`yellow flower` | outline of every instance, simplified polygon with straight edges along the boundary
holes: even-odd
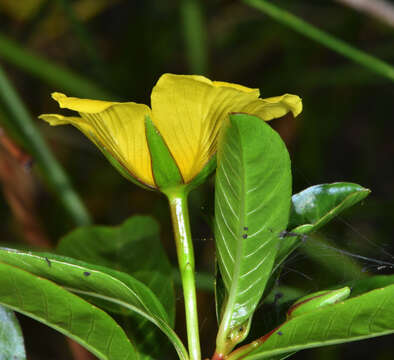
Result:
[[[105,153],[115,159],[127,173],[140,182],[152,188],[157,188],[152,168],[151,156],[146,136],[145,121],[148,116],[162,137],[179,170],[183,183],[190,183],[203,169],[215,154],[218,134],[222,124],[231,112],[242,112],[257,116],[266,121],[283,116],[289,112],[296,116],[302,111],[301,99],[297,96],[289,94],[263,99],[259,98],[260,94],[258,89],[252,89],[240,85],[210,80],[202,76],[165,74],[160,77],[151,94],[151,109],[147,105],[130,102],[121,103],[76,98],[53,92],[52,97],[58,102],[60,107],[77,111],[81,117],[70,117],[53,114],[40,115],[40,118],[54,125],[72,124],[80,130]]]

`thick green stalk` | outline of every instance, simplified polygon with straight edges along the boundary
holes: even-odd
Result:
[[[59,198],[64,207],[73,219],[76,225],[85,225],[90,223],[90,217],[82,202],[77,194],[72,187],[67,176],[52,154],[41,135],[35,126],[27,110],[13,87],[8,80],[6,75],[0,65],[0,100],[3,102],[12,118],[12,121],[8,121],[4,118],[6,128],[10,128],[20,136],[26,149],[33,157],[53,191]]]
[[[310,38],[359,64],[368,68],[376,73],[380,74],[393,81],[394,81],[394,67],[387,63],[358,49],[302,20],[296,16],[286,11],[266,0],[243,0],[243,2],[263,12],[273,18],[277,21],[289,27],[307,37]]]
[[[182,281],[184,300],[185,304],[186,322],[188,342],[188,347],[190,360],[201,360],[201,354],[199,337],[198,318],[196,294],[194,253],[190,229],[189,217],[187,205],[187,198],[188,192],[182,187],[180,188],[173,188],[164,192],[168,197],[175,238],[178,260],[179,268]]]

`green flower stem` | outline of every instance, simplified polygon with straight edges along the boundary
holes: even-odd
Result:
[[[261,11],[281,23],[309,38],[316,41],[325,46],[361,65],[393,81],[394,81],[394,67],[387,63],[358,49],[335,37],[313,26],[294,15],[286,11],[266,0],[243,0],[244,3]]]
[[[191,360],[201,360],[201,355],[198,322],[198,317],[196,296],[195,269],[194,252],[191,237],[187,200],[188,191],[182,187],[178,187],[165,191],[166,196],[168,197],[174,231],[178,260],[180,273],[182,281],[183,291],[185,306],[189,356]]]

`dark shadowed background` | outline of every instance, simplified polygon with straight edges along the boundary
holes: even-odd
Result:
[[[371,189],[372,193],[365,201],[325,228],[319,237],[329,244],[372,259],[345,261],[343,253],[331,251],[318,243],[315,236],[306,240],[313,244],[306,250],[300,250],[287,264],[280,283],[297,286],[309,292],[370,273],[393,273],[393,268],[381,265],[380,261],[393,262],[394,186],[394,110],[394,75],[386,76],[346,58],[301,34],[241,1],[215,0],[208,1],[46,0],[0,0],[0,64],[51,149],[68,174],[96,224],[117,225],[133,214],[152,214],[160,222],[162,238],[171,261],[176,264],[170,221],[165,199],[157,193],[145,191],[128,182],[115,171],[96,148],[80,133],[72,127],[51,127],[36,118],[41,113],[60,112],[49,96],[52,91],[61,91],[71,96],[149,103],[150,92],[161,73],[203,74],[212,79],[238,83],[260,89],[264,98],[289,92],[302,96],[305,111],[295,120],[289,116],[272,122],[287,144],[293,162],[294,193],[314,184],[338,181],[352,181]],[[56,244],[57,240],[76,226],[48,185],[23,139],[13,126],[15,116],[3,96],[0,102],[0,178],[3,190],[0,196],[0,240],[13,246],[17,243],[44,247]],[[312,0],[281,0],[272,2],[349,44],[389,63],[394,63],[394,18],[379,17],[368,9],[364,12],[348,6],[346,1]],[[210,229],[204,219],[213,208],[213,180],[192,193],[190,205],[198,272],[213,273],[214,245]],[[300,352],[293,359],[392,359],[394,355],[393,335],[380,338]],[[31,320],[22,318],[29,359],[71,359],[64,337]],[[199,294],[200,322],[204,356],[212,353],[216,332],[213,293],[202,289]],[[183,331],[182,303],[179,299],[178,330]],[[394,7],[394,1],[384,1]]]

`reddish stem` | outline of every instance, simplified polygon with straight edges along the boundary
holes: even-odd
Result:
[[[219,354],[216,352],[215,352],[211,360],[224,360],[224,358],[223,354]]]

